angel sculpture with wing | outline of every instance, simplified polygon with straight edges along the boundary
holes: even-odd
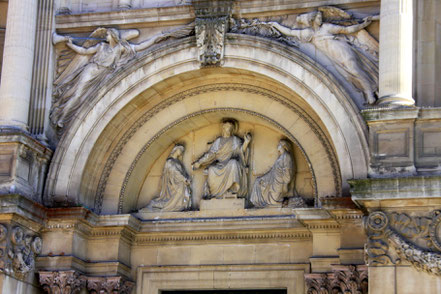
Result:
[[[67,47],[71,49],[74,53],[68,51],[67,58],[62,56],[59,61],[59,67],[62,71],[54,82],[54,99],[50,114],[50,120],[57,128],[61,129],[67,125],[72,119],[77,111],[86,100],[91,91],[97,87],[107,76],[126,63],[135,57],[137,52],[144,50],[153,45],[168,38],[176,38],[183,37],[190,34],[194,29],[194,24],[190,24],[176,30],[164,33],[160,33],[151,37],[145,41],[138,44],[129,43],[128,40],[135,38],[139,35],[139,31],[135,30],[126,30],[122,31],[112,28],[99,28],[94,31],[84,43],[82,47],[73,43],[73,38],[68,36],[61,36],[54,34],[53,43],[62,43],[66,42]],[[70,59],[69,64],[62,64],[65,59]]]
[[[298,38],[301,42],[310,42],[333,62],[337,65],[337,70],[357,88],[363,92],[364,97],[368,104],[374,104],[376,101],[375,92],[377,91],[378,71],[376,64],[378,57],[378,42],[369,35],[364,29],[371,24],[373,17],[365,17],[360,24],[348,14],[342,10],[334,7],[321,7],[316,11],[299,15],[296,20],[300,28],[292,28],[286,27],[276,22],[261,22],[260,25],[265,25],[275,29],[285,36]]]

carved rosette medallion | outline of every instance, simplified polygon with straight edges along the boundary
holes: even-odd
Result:
[[[435,211],[430,214],[430,217],[409,215],[405,213],[387,213],[379,211],[374,211],[365,220],[368,242],[365,248],[368,265],[373,266],[392,264],[396,264],[404,260],[411,264],[418,270],[437,275],[441,275],[441,211]]]
[[[367,224],[369,228],[373,230],[374,231],[381,231],[385,229],[388,225],[388,221],[389,222],[387,217],[386,214],[380,211],[376,211],[376,212],[371,213],[371,215],[369,216]]]

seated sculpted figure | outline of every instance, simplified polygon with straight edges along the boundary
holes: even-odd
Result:
[[[275,206],[281,207],[283,201],[289,191],[289,185],[292,179],[294,171],[293,166],[293,160],[290,151],[290,145],[288,141],[281,139],[277,147],[279,155],[273,166],[268,172],[261,176],[256,178],[252,191],[250,200],[255,207],[259,208]]]
[[[160,195],[156,198],[155,198],[148,204],[147,209],[153,211],[157,210],[166,211],[183,211],[191,208],[191,191],[190,186],[191,182],[189,176],[188,176],[182,163],[182,156],[184,152],[184,146],[177,144],[172,150],[164,166],[161,181],[161,188]]]
[[[204,166],[207,177],[204,187],[204,199],[217,198],[228,198],[245,197],[247,193],[247,180],[248,146],[251,140],[251,136],[248,132],[243,139],[233,134],[237,129],[237,121],[228,119],[223,121],[222,128],[222,135],[215,140],[208,151],[204,154],[198,160],[193,163],[193,169],[196,170]]]

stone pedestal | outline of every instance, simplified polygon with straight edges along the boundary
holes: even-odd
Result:
[[[244,209],[245,207],[245,199],[243,198],[231,198],[217,199],[213,198],[215,199],[205,200],[201,200],[200,205],[200,209],[201,211],[212,210],[237,210]]]
[[[4,130],[0,132],[0,195],[11,194],[20,194],[34,201],[41,203],[42,201],[41,197],[43,190],[45,176],[52,153],[50,149],[24,133],[16,130]]]

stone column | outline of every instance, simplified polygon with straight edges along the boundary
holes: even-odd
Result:
[[[31,89],[36,27],[37,17],[37,0],[9,0],[7,18],[5,43],[4,47],[3,64],[1,79],[0,94],[0,127],[16,127],[25,130],[27,129],[30,95]]]
[[[413,8],[413,0],[381,0],[380,25],[379,82],[379,99],[378,104],[407,105],[414,105],[413,92]]]

